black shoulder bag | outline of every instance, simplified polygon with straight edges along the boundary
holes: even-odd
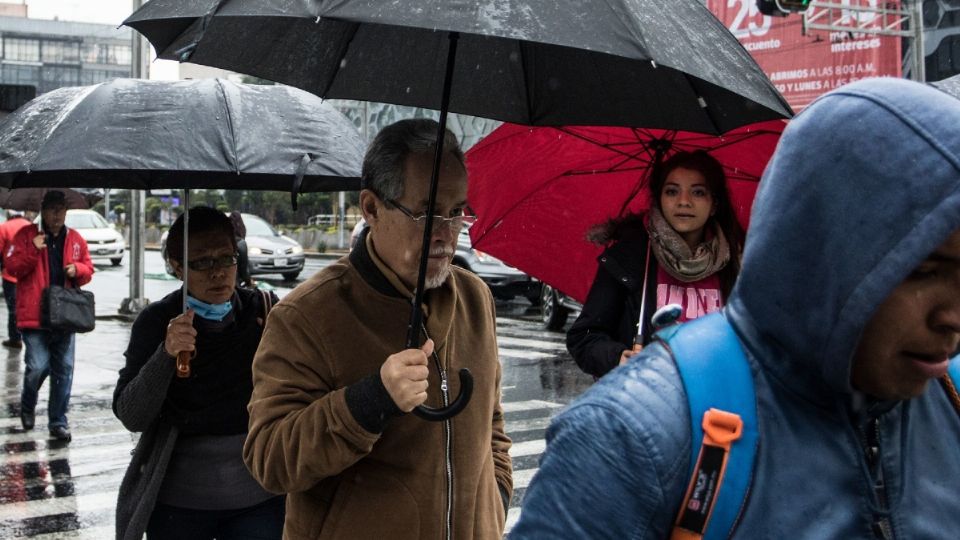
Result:
[[[41,327],[45,329],[78,333],[91,332],[95,327],[95,301],[93,293],[76,287],[68,288],[55,285],[50,285],[43,290],[41,301]]]

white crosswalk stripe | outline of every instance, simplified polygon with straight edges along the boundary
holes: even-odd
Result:
[[[128,432],[113,415],[111,409],[112,387],[84,388],[82,397],[72,402],[69,418],[74,437],[69,446],[46,438],[46,395],[40,402],[35,430],[23,433],[16,411],[19,401],[19,381],[16,374],[8,373],[5,389],[0,394],[0,523],[0,538],[27,538],[48,540],[66,538],[89,540],[112,537],[117,490],[129,461],[137,436]],[[537,470],[539,459],[545,448],[544,434],[552,417],[561,410],[565,403],[526,396],[539,394],[528,392],[529,380],[504,381],[502,391],[507,433],[515,440],[511,452],[514,461],[514,496],[507,518],[507,533],[519,519],[523,494]],[[538,323],[508,319],[498,323],[499,354],[504,366],[517,365],[523,370],[536,370],[540,360],[561,357],[566,354],[563,335],[541,337]]]

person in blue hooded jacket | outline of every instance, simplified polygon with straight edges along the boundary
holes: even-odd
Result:
[[[897,79],[872,79],[853,83],[822,96],[790,123],[760,184],[747,237],[741,273],[722,314],[730,324],[749,364],[756,391],[759,440],[749,491],[729,538],[854,539],[888,538],[941,539],[960,536],[960,418],[944,386],[932,381],[946,373],[950,356],[960,344],[960,102],[928,86]],[[692,433],[686,394],[674,360],[663,344],[655,343],[604,378],[555,418],[547,432],[547,449],[524,498],[520,520],[510,534],[511,540],[538,538],[668,539],[689,482]]]

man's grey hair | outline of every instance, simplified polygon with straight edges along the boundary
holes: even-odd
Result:
[[[435,154],[438,123],[431,119],[419,118],[402,120],[385,127],[377,134],[366,152],[362,168],[361,189],[369,189],[385,200],[395,200],[402,197],[404,190],[403,168],[407,157],[412,154],[426,153]],[[443,146],[444,154],[451,154],[464,166],[464,156],[456,137],[450,130],[446,128]]]

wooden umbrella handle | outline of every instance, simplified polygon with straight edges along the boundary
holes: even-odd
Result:
[[[188,378],[190,375],[190,362],[192,358],[191,352],[187,351],[182,351],[178,353],[176,361],[176,375],[180,378]]]

